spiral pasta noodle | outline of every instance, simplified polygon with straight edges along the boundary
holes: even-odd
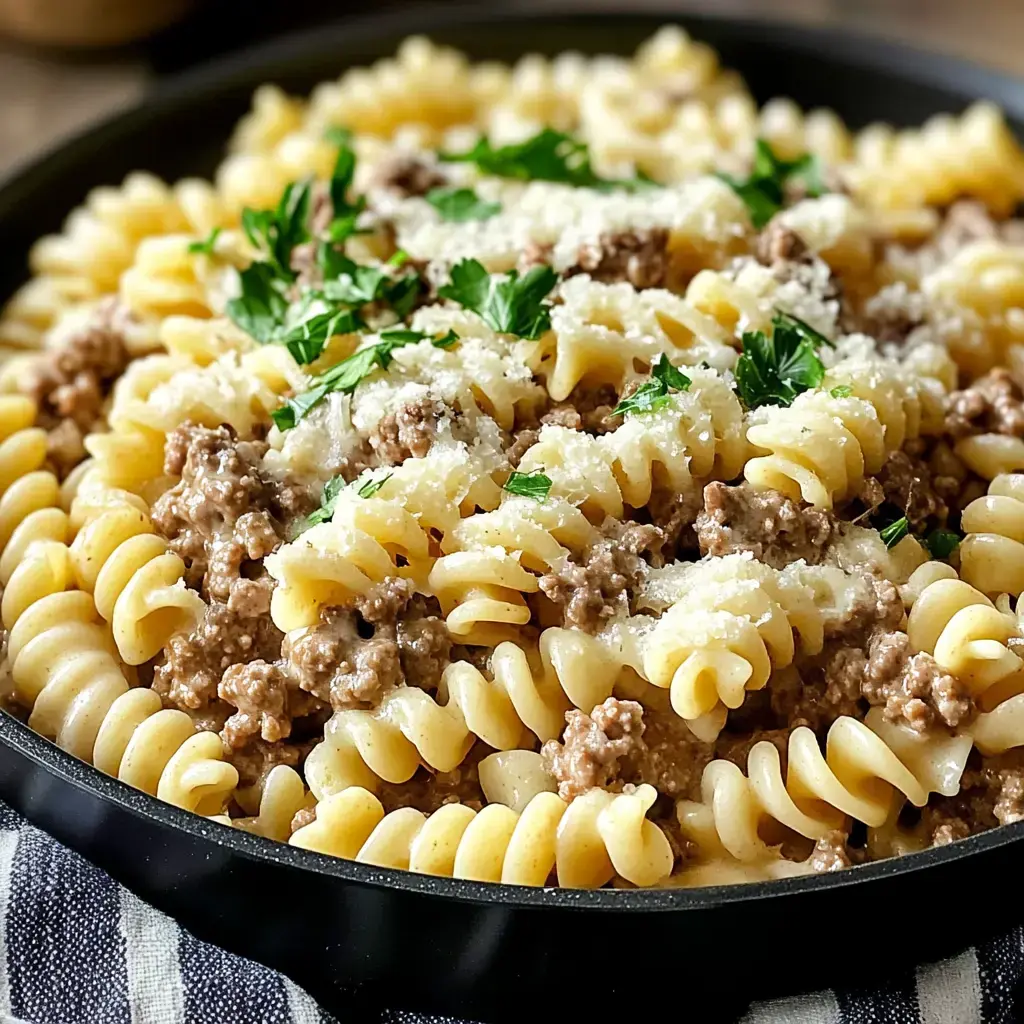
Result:
[[[878,735],[853,718],[842,716],[830,726],[823,755],[812,730],[800,726],[790,734],[786,772],[783,776],[779,751],[774,745],[764,740],[751,747],[746,774],[732,762],[716,759],[703,772],[701,802],[681,801],[677,808],[681,829],[707,857],[725,852],[741,862],[755,862],[776,856],[760,835],[763,821],[775,822],[806,838],[817,839],[842,824],[845,814],[869,825],[880,825],[887,819],[894,792],[899,792],[915,806],[924,806],[928,792]]]
[[[555,871],[559,885],[576,888],[598,888],[617,875],[637,885],[653,885],[670,873],[673,859],[669,843],[659,828],[644,817],[657,795],[651,786],[641,786],[632,794],[609,794],[597,789],[568,805],[552,793],[537,794],[520,814],[495,803],[478,812],[459,804],[449,804],[428,817],[410,807],[386,814],[374,795],[355,786],[317,804],[317,821],[293,833],[291,844],[379,866],[396,867],[439,876],[539,886]]]

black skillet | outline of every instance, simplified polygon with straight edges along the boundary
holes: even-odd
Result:
[[[1024,916],[1018,880],[1024,823],[996,829],[955,845],[827,876],[700,890],[575,892],[466,883],[368,867],[276,844],[206,821],[145,796],[64,753],[7,715],[0,715],[0,797],[206,940],[285,971],[327,1007],[348,1017],[353,987],[369,1002],[394,1007],[433,1008],[476,1020],[578,1018],[617,1011],[700,1021],[731,1016],[746,998],[832,985],[878,983],[886,970],[948,954]],[[25,276],[25,254],[36,237],[58,228],[63,217],[94,186],[119,182],[131,169],[146,168],[169,178],[212,171],[229,132],[258,84],[269,80],[300,93],[347,67],[391,54],[404,36],[420,31],[480,58],[510,60],[527,51],[630,52],[667,18],[629,5],[631,13],[590,15],[447,9],[394,11],[277,41],[182,76],[135,109],[75,139],[20,174],[0,189],[0,295],[9,294]],[[908,125],[984,96],[1002,104],[1019,127],[1024,117],[1024,85],[971,66],[831,30],[687,15],[682,22],[745,75],[759,101],[786,94],[805,106],[833,106],[855,126],[880,118]]]

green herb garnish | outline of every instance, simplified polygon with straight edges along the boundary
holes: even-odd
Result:
[[[755,145],[755,157],[753,169],[747,179],[742,179],[723,173],[716,175],[737,193],[747,206],[754,228],[761,229],[783,207],[786,184],[791,180],[802,180],[809,196],[820,196],[824,191],[821,166],[816,156],[807,153],[793,161],[785,161],[777,157],[768,142],[763,139],[757,139]]]
[[[267,263],[257,262],[239,272],[241,295],[228,301],[225,308],[227,315],[233,322],[257,341],[264,344],[273,341],[288,309],[288,302],[281,290],[279,279],[274,267]]]
[[[276,425],[282,430],[290,429],[331,393],[350,394],[362,380],[378,368],[387,369],[392,359],[391,353],[396,349],[410,343],[411,338],[391,337],[362,348],[315,378],[315,384],[312,388],[289,399],[271,414]]]
[[[206,239],[191,242],[188,246],[188,252],[192,254],[213,256],[214,248],[217,239],[221,233],[222,227],[214,227],[210,232]]]
[[[250,242],[264,253],[269,264],[280,277],[290,282],[294,280],[296,276],[290,265],[291,253],[295,247],[309,239],[308,222],[311,187],[309,181],[289,183],[285,189],[276,209],[258,211],[248,208],[243,209],[241,218],[242,228]]]
[[[909,523],[905,515],[879,531],[879,534],[887,549],[891,549],[909,534]]]
[[[356,493],[361,498],[368,498],[376,494],[393,475],[393,473],[389,473],[378,479],[370,479],[357,489]]]
[[[525,181],[538,180],[564,183],[579,187],[587,187],[605,191],[619,188],[633,190],[651,187],[654,183],[647,177],[639,175],[632,179],[605,179],[598,176],[593,170],[587,145],[566,134],[550,128],[546,128],[523,142],[498,147],[494,147],[486,137],[481,137],[472,148],[462,153],[439,153],[441,161],[474,163],[484,174]]]
[[[454,330],[449,330],[446,334],[439,336],[432,336],[426,332],[402,328],[381,331],[380,336],[383,340],[398,340],[404,344],[422,341],[430,338],[433,346],[439,348],[448,348],[458,341],[459,337]]]
[[[940,560],[948,560],[959,545],[962,539],[960,535],[954,531],[948,529],[936,528],[923,541],[933,558]]]
[[[426,194],[425,198],[439,213],[444,221],[463,222],[488,219],[501,211],[501,204],[480,199],[471,188],[435,188]]]
[[[633,415],[651,412],[663,407],[668,403],[670,391],[688,391],[692,381],[669,361],[664,352],[652,369],[651,379],[640,386],[633,394],[619,402],[613,410],[612,415]]]
[[[534,266],[521,277],[515,269],[502,276],[489,274],[483,265],[474,259],[466,259],[452,267],[450,283],[438,290],[439,296],[450,299],[478,314],[493,330],[532,340],[536,339],[551,327],[549,306],[543,301],[557,283],[558,275],[549,266]]]
[[[738,361],[735,370],[737,388],[742,399],[750,410],[765,405],[789,406],[799,394],[819,385],[825,376],[825,367],[817,355],[811,336],[823,337],[812,331],[808,336],[801,321],[778,313],[773,319],[773,331],[771,337],[759,331],[744,333],[742,337],[743,352]]]
[[[348,195],[354,179],[356,163],[356,156],[351,144],[351,131],[334,125],[325,132],[325,140],[337,146],[338,151],[329,186],[329,194],[332,205],[332,220],[326,231],[326,235],[329,241],[336,244],[341,242],[356,233],[356,221],[365,208],[365,197],[360,196],[353,202],[349,202]]]
[[[838,385],[830,389],[829,393],[832,398],[839,399],[850,397],[853,393],[853,388],[849,385]]]
[[[307,517],[302,526],[303,530],[330,520],[334,513],[339,495],[346,485],[345,480],[340,476],[335,476],[325,484],[321,497],[320,507],[313,512]]]
[[[504,490],[511,494],[541,500],[546,499],[552,486],[552,480],[541,471],[541,469],[528,474],[513,471],[504,485]]]

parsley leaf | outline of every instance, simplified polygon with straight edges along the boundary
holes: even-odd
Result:
[[[736,383],[740,396],[750,410],[767,404],[789,406],[799,394],[820,384],[825,374],[825,369],[815,350],[811,336],[818,335],[809,328],[811,335],[806,334],[804,323],[786,315],[776,315],[773,319],[773,332],[770,338],[760,331],[744,333],[742,337],[743,352],[735,368]]]
[[[438,295],[452,300],[476,313],[497,332],[512,334],[533,341],[551,327],[549,306],[543,301],[558,281],[558,275],[549,266],[534,266],[521,277],[515,269],[504,276],[490,275],[483,265],[474,259],[466,259],[452,267],[450,283],[438,290]]]
[[[315,384],[312,388],[289,399],[271,414],[276,425],[282,430],[290,429],[330,394],[336,392],[346,394],[352,393],[360,382],[377,368],[387,369],[390,364],[392,351],[416,339],[391,337],[362,348],[315,378]]]
[[[510,494],[533,498],[541,501],[547,498],[552,486],[552,480],[541,471],[537,470],[529,474],[513,471],[504,485],[504,490]]]
[[[501,203],[481,200],[471,188],[434,188],[426,194],[425,198],[439,213],[444,221],[463,222],[488,219],[501,211]]]
[[[891,549],[909,534],[909,523],[906,517],[904,516],[879,531],[879,534],[887,549]]]
[[[849,397],[853,395],[853,388],[849,385],[837,385],[831,389],[829,393],[831,397],[838,399]]]
[[[285,346],[296,360],[303,365],[313,362],[319,357],[330,338],[338,335],[354,333],[365,326],[358,313],[350,309],[329,308],[318,310],[322,303],[311,303],[308,311],[288,328],[279,333],[273,340]]]
[[[494,147],[486,137],[481,137],[472,148],[462,153],[438,153],[441,161],[474,163],[485,174],[524,181],[537,180],[566,183],[578,187],[587,187],[601,190],[624,189],[633,190],[652,187],[653,183],[645,176],[638,176],[632,179],[603,179],[593,171],[587,145],[566,134],[548,127],[523,142]]]
[[[345,480],[340,476],[335,476],[325,484],[321,497],[320,507],[310,514],[303,523],[302,529],[307,529],[311,527],[330,520],[333,516],[339,495],[346,485]]]
[[[359,307],[368,303],[380,301],[391,307],[403,319],[414,305],[422,284],[418,274],[413,272],[396,279],[389,274],[388,266],[398,266],[390,260],[387,266],[359,265],[329,244],[323,243],[318,252],[318,261],[324,272],[325,280],[321,290],[326,299],[352,307]]]
[[[816,348],[823,346],[830,348],[835,347],[831,340],[801,319],[789,313],[780,310],[776,310],[773,317],[773,323],[777,329],[781,325],[788,329],[795,331],[800,337]]]
[[[941,560],[948,560],[961,542],[961,536],[953,530],[939,528],[934,530],[923,540],[933,558]]]
[[[356,156],[351,144],[351,131],[337,126],[333,126],[324,133],[325,140],[339,147],[329,186],[329,193],[332,205],[332,220],[326,232],[328,238],[331,242],[338,243],[356,233],[356,221],[365,208],[365,197],[360,196],[353,202],[349,202],[348,195],[353,183],[356,164]]]
[[[692,381],[669,361],[664,352],[652,369],[651,379],[640,386],[633,394],[619,402],[611,415],[635,415],[655,411],[668,403],[670,391],[688,391]]]
[[[260,343],[266,344],[274,340],[275,334],[288,309],[288,302],[280,290],[278,275],[270,264],[258,262],[239,272],[241,295],[226,302],[225,312],[234,323]]]
[[[358,488],[356,492],[360,498],[369,498],[378,492],[383,486],[394,474],[388,472],[386,475],[378,479],[371,478]]]
[[[759,138],[755,144],[755,157],[752,171],[745,180],[723,173],[716,175],[737,193],[747,206],[754,228],[761,229],[777,213],[782,209],[785,196],[785,185],[791,180],[802,180],[807,194],[812,197],[820,196],[825,191],[820,163],[814,155],[806,154],[792,161],[786,161],[777,157],[768,142]]]
[[[285,189],[276,209],[259,211],[248,208],[243,209],[241,219],[243,230],[251,243],[266,254],[268,262],[278,275],[290,282],[296,277],[290,266],[291,253],[295,247],[309,239],[307,223],[309,213],[311,186],[309,181],[288,184]]]
[[[392,341],[397,340],[404,344],[418,342],[431,337],[427,332],[401,328],[381,332],[380,337],[385,340]],[[454,330],[449,330],[446,334],[431,338],[432,346],[440,348],[448,348],[458,341],[459,337]]]
[[[192,254],[213,256],[214,248],[217,239],[221,233],[222,227],[214,227],[209,234],[206,239],[191,242],[188,247],[188,252]]]

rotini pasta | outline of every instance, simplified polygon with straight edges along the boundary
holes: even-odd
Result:
[[[756,99],[710,47],[668,26],[630,56],[526,55],[512,67],[482,63],[421,38],[300,98],[262,87],[211,180],[166,184],[144,171],[96,191],[29,255],[32,276],[0,316],[0,675],[33,729],[117,779],[219,823],[336,857],[452,878],[541,886],[672,886],[777,879],[915,851],[1006,819],[1024,784],[1024,633],[1024,356],[1021,222],[1009,216],[1024,195],[1024,155],[997,110],[985,102],[917,128],[849,130],[836,112]]]

